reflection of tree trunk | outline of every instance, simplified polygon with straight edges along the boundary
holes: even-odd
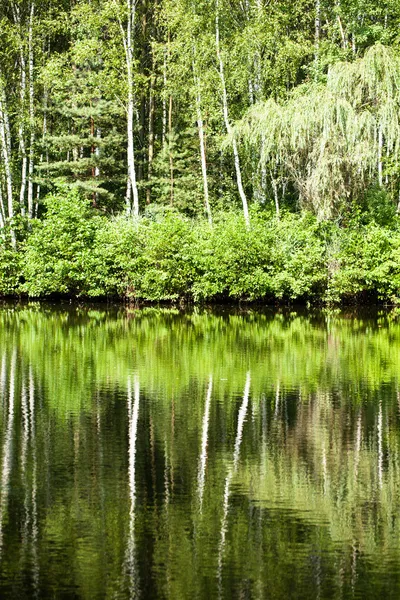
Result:
[[[21,447],[21,460],[22,482],[25,490],[24,501],[24,523],[22,529],[22,549],[25,554],[27,544],[29,527],[30,515],[28,493],[28,483],[26,473],[26,466],[29,430],[29,420],[27,396],[25,382],[22,380],[21,399],[22,432]]]
[[[167,511],[169,506],[170,498],[170,485],[169,481],[170,477],[170,469],[168,457],[169,456],[167,440],[165,437],[164,444],[164,459],[165,457],[164,466],[164,488],[165,504]]]
[[[32,495],[31,499],[32,507],[32,548],[33,570],[33,578],[35,590],[35,597],[38,597],[39,591],[39,569],[38,552],[37,548],[38,544],[37,504],[37,449],[36,438],[35,415],[35,390],[32,370],[30,368],[29,389],[30,424],[33,466],[32,475]]]
[[[3,352],[1,365],[0,376],[0,390],[1,402],[3,411],[3,415],[5,411],[5,394],[7,379],[7,356],[6,352]]]
[[[278,381],[276,385],[275,400],[275,408],[274,415],[275,419],[277,418],[279,410],[280,391],[280,382]]]
[[[227,521],[230,493],[230,487],[233,476],[237,470],[244,423],[248,405],[251,378],[250,377],[250,371],[247,374],[242,403],[239,412],[233,457],[233,461],[229,469],[225,482],[223,509],[223,515],[221,524],[219,550],[218,561],[218,570],[219,596],[222,592],[222,564],[227,528]]]
[[[126,552],[126,559],[125,563],[130,583],[130,598],[135,597],[138,586],[136,579],[137,573],[135,555],[135,514],[136,494],[135,465],[136,451],[137,429],[139,410],[140,392],[140,388],[138,376],[135,376],[134,382],[133,399],[132,396],[132,387],[130,379],[128,379],[128,394],[127,398],[128,410],[128,467],[129,489],[130,502],[129,521],[129,534]]]
[[[16,352],[14,349],[11,362],[9,386],[8,407],[8,413],[6,431],[2,454],[3,458],[1,477],[0,504],[0,559],[1,557],[3,542],[3,528],[4,514],[7,508],[8,501],[9,485],[12,461],[12,451],[14,415],[15,389]]]
[[[356,483],[358,475],[358,469],[360,457],[361,441],[361,410],[358,415],[357,424],[356,443],[355,452],[354,471],[354,475],[355,483]]]
[[[199,495],[200,513],[202,509],[203,496],[205,477],[205,473],[207,458],[208,433],[209,421],[209,415],[211,398],[212,390],[212,377],[210,374],[209,381],[204,414],[203,419],[202,436],[201,449],[201,453],[199,461],[198,474],[198,491]]]
[[[378,421],[377,426],[378,448],[378,476],[379,488],[382,489],[383,483],[383,432],[382,403],[380,399],[379,406]]]
[[[174,485],[175,481],[174,476],[174,449],[175,427],[175,401],[172,397],[171,418],[171,437],[170,454],[170,458],[169,462],[170,466],[170,474],[171,492],[172,498],[174,493]]]

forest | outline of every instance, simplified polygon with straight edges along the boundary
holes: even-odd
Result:
[[[211,301],[314,302],[330,304],[349,302],[400,303],[400,2],[394,0],[166,0],[3,0],[0,5],[0,286],[1,296],[108,298],[150,301],[206,302]]]

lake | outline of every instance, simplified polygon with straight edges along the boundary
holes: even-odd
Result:
[[[0,598],[154,598],[249,599],[400,598],[400,313],[394,310],[371,314],[285,311],[140,309],[29,304],[4,304],[0,309]]]

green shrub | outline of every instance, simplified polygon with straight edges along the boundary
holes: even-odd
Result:
[[[19,290],[21,271],[21,254],[12,248],[9,242],[3,238],[4,239],[0,239],[0,295],[4,296],[15,295]]]
[[[96,233],[103,225],[104,218],[97,216],[86,201],[81,199],[76,192],[69,190],[65,194],[48,197],[45,202],[47,211],[44,220],[32,222],[32,231],[27,239],[22,263],[22,274],[25,282],[20,288],[30,296],[43,296],[55,293],[82,295],[88,294],[91,289],[90,281],[93,264],[93,250]]]
[[[153,301],[188,299],[196,301],[241,300],[259,301],[324,299],[328,303],[347,301],[368,294],[385,301],[400,302],[400,228],[395,218],[390,225],[379,225],[374,219],[366,223],[361,216],[355,219],[345,228],[333,223],[319,223],[310,213],[282,214],[280,221],[273,215],[257,210],[252,211],[250,228],[246,227],[242,215],[235,212],[226,212],[215,215],[213,227],[206,220],[191,220],[173,211],[166,210],[154,217],[143,217],[137,220],[120,217],[111,219],[101,216],[74,192],[69,191],[46,199],[47,211],[43,220],[33,222],[31,231],[17,252],[4,242],[0,247],[0,294],[5,295],[21,291],[31,296],[45,296],[56,293],[92,297],[110,296]]]

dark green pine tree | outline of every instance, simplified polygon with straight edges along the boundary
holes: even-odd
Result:
[[[60,183],[66,183],[78,189],[93,201],[94,206],[112,211],[119,210],[123,207],[126,184],[126,157],[124,132],[124,108],[111,95],[105,87],[106,77],[104,73],[101,56],[84,54],[80,60],[55,59],[50,63],[46,73],[49,89],[47,107],[47,133],[43,139],[43,151],[48,159],[41,165],[39,177],[44,189]]]

